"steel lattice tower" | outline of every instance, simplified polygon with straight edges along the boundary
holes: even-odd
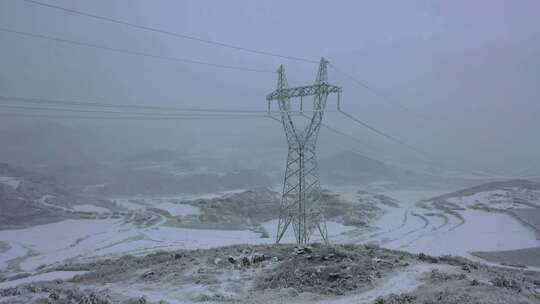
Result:
[[[338,103],[341,88],[327,83],[327,61],[322,57],[314,85],[289,88],[283,66],[278,69],[278,82],[276,90],[267,96],[270,112],[270,101],[277,100],[280,114],[288,145],[288,153],[277,233],[276,242],[278,244],[291,224],[298,244],[308,244],[313,231],[318,231],[325,243],[328,243],[326,224],[320,202],[321,192],[316,154],[316,145],[326,105],[328,95],[332,93],[338,93]],[[305,96],[314,96],[313,108],[311,117],[306,117],[310,120],[304,128],[296,128],[292,117],[291,98],[300,98],[302,103]]]

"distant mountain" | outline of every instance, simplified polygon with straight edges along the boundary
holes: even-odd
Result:
[[[6,163],[0,163],[0,176],[5,177],[16,177],[27,176],[31,174],[30,172],[19,166],[11,165],[10,165]]]
[[[6,127],[0,131],[0,142],[2,147],[0,150],[0,162],[6,162],[12,164],[20,164],[28,168],[38,167],[45,164],[59,164],[76,163],[90,161],[96,159],[96,156],[105,153],[100,146],[100,141],[96,135],[82,128],[70,127],[56,123],[38,123],[32,125],[12,127],[10,128]]]
[[[166,149],[153,149],[149,150],[135,153],[125,158],[124,160],[130,162],[174,162],[185,159],[187,156],[187,154],[179,151]]]
[[[523,191],[531,190],[535,191],[536,190],[540,191],[540,183],[528,180],[518,179],[513,180],[499,181],[491,182],[468,188],[438,196],[430,199],[431,201],[436,200],[445,200],[453,198],[461,197],[472,196],[479,193],[486,192],[498,191],[509,190],[525,190]]]
[[[479,211],[502,213],[509,215],[534,232],[540,240],[540,183],[521,179],[515,179],[516,180],[499,181],[487,183],[442,195],[419,202],[419,205],[431,210],[438,209],[444,212],[455,214],[456,211],[474,210]]]
[[[0,182],[0,230],[7,229],[22,228],[38,224],[44,224],[62,220],[64,218],[62,212],[38,203],[9,185]]]
[[[100,193],[106,195],[134,195],[138,194],[149,195],[157,195],[187,193],[210,193],[229,190],[244,189],[271,186],[272,182],[266,175],[258,171],[252,170],[240,170],[232,172],[220,174],[214,173],[194,173],[183,175],[176,175],[166,172],[142,170],[126,170],[118,173],[115,178],[101,187]]]
[[[321,159],[319,162],[320,173],[324,183],[340,185],[341,184],[365,184],[375,182],[388,182],[403,185],[429,185],[440,180],[436,177],[391,165],[353,152],[345,152],[330,157]]]

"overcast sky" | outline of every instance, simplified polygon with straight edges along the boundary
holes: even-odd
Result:
[[[383,93],[385,97],[375,95],[334,71],[329,69],[329,81],[343,87],[343,108],[373,125],[413,145],[431,156],[448,164],[515,174],[540,168],[539,116],[540,112],[540,1],[505,1],[203,1],[41,0],[49,3],[179,33],[261,50],[316,60],[323,56],[345,72]],[[265,109],[265,95],[275,89],[275,74],[225,70],[212,67],[170,62],[73,46],[0,32],[0,95],[140,104]],[[273,71],[283,63],[289,77],[297,83],[310,83],[315,79],[316,65],[248,53],[153,33],[70,14],[17,0],[0,0],[0,27],[152,53]],[[327,122],[380,148],[380,158],[398,158],[411,152],[375,135],[333,112],[325,117]],[[215,123],[211,126],[221,139],[245,134],[275,132],[267,136],[270,143],[282,137],[280,126],[272,122],[245,121],[241,123]],[[184,126],[183,133],[197,133],[210,127],[191,124]],[[331,133],[325,133],[320,145],[332,143]],[[3,117],[4,125],[15,121]],[[331,100],[328,107],[335,107]]]

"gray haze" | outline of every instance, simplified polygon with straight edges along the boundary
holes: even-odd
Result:
[[[539,114],[540,46],[540,2],[536,1],[270,1],[79,1],[57,0],[50,3],[171,31],[257,49],[317,60],[323,55],[340,68],[389,96],[390,102],[358,86],[333,70],[328,71],[330,82],[343,86],[343,108],[379,128],[415,146],[448,166],[513,175],[540,174]],[[118,103],[253,109],[265,110],[265,95],[275,89],[276,75],[224,70],[210,67],[163,61],[55,43],[0,32],[0,95]],[[95,150],[86,147],[77,152],[105,158],[116,153],[125,154],[132,150],[154,148],[177,148],[214,154],[231,153],[240,158],[244,155],[273,155],[280,161],[284,161],[286,149],[281,127],[272,120],[193,122],[60,121],[76,130],[81,129],[81,142],[90,141]],[[0,26],[8,28],[122,48],[205,61],[273,70],[283,63],[290,79],[301,83],[314,81],[316,65],[251,54],[160,35],[57,11],[15,0],[2,0],[0,4]],[[322,155],[333,154],[344,145],[380,159],[413,164],[419,160],[418,156],[398,145],[387,141],[334,113],[328,113],[325,121],[377,147],[376,151],[323,131],[320,146]],[[4,134],[39,123],[36,119],[1,117],[0,128]],[[1,113],[12,113],[2,108]]]

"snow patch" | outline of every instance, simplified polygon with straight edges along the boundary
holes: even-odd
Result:
[[[346,226],[340,223],[335,222],[331,221],[327,221],[326,224],[329,239],[337,236],[352,230],[357,229],[353,226]],[[277,234],[278,219],[264,222],[262,226],[269,234],[271,236],[270,240],[274,241],[274,239]],[[292,226],[289,226],[280,243],[295,243],[296,241],[293,230]],[[318,231],[314,231],[311,240],[313,242],[321,242],[322,240]]]
[[[81,205],[75,205],[72,207],[75,211],[86,212],[102,213],[106,213],[110,212],[109,210],[105,208],[92,205],[88,204],[85,204]]]
[[[25,271],[31,271],[43,264],[50,264],[61,261],[71,257],[92,253],[96,247],[101,243],[113,240],[118,229],[114,229],[115,221],[111,219],[105,220],[66,220],[59,222],[22,229],[0,231],[0,240],[9,243],[13,248],[0,256],[0,262],[4,264],[15,257],[21,257],[26,255],[27,249],[22,254],[19,247],[31,249],[39,255],[28,257],[21,262],[21,268]],[[91,238],[92,242],[88,242],[82,241]]]
[[[0,176],[0,183],[7,185],[14,188],[15,189],[17,189],[21,181],[17,178],[16,177]]]
[[[14,242],[8,242],[9,244],[9,249],[1,254],[0,255],[0,270],[4,270],[8,267],[8,263],[10,260],[18,258],[26,255],[28,250],[26,249],[18,243]],[[5,241],[7,242],[7,241],[3,239],[0,236],[0,240]]]
[[[259,233],[249,231],[192,229],[159,226],[148,228],[141,228],[112,219],[81,219],[77,220],[65,220],[60,222],[16,230],[8,230],[0,231],[0,240],[10,244],[11,249],[0,255],[0,264],[5,269],[9,260],[27,255],[27,248],[32,250],[36,255],[24,257],[19,266],[25,271],[32,271],[42,265],[51,265],[71,258],[84,259],[92,259],[96,257],[115,256],[126,254],[143,254],[163,249],[195,249],[240,244],[251,244],[272,243],[273,239],[261,238]]]
[[[464,224],[456,227],[455,229],[427,235],[413,243],[401,249],[417,253],[422,252],[434,255],[441,255],[448,254],[468,257],[470,251],[495,251],[521,249],[523,248],[540,246],[540,241],[536,239],[534,233],[506,214],[493,213],[475,210],[460,211],[465,220]]]
[[[187,204],[182,204],[169,202],[165,202],[159,204],[155,206],[156,208],[164,210],[168,212],[173,216],[179,216],[196,215],[200,214],[200,209],[197,207],[192,206]]]
[[[111,200],[121,207],[126,209],[129,210],[133,210],[144,209],[146,206],[140,203],[140,199],[132,198],[113,198]]]

